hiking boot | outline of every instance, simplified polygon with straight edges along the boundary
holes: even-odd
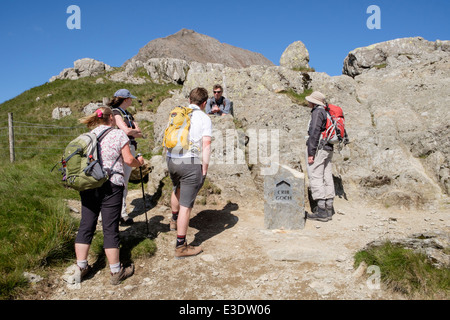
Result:
[[[325,203],[325,206],[328,218],[330,219],[328,220],[332,220],[332,217],[334,213],[333,203],[333,199],[327,199]]]
[[[317,210],[313,213],[307,213],[307,219],[312,220],[320,221],[322,222],[326,222],[330,220],[330,219],[328,216],[328,214],[325,208],[323,208],[317,207]]]
[[[110,283],[113,285],[117,285],[121,283],[121,282],[134,274],[134,266],[132,263],[130,266],[125,268],[122,264],[120,270],[120,271],[116,273],[111,273],[111,278]]]
[[[172,219],[170,221],[170,231],[176,231],[177,229],[177,221]]]
[[[332,220],[332,218],[334,211],[333,207],[326,207],[327,216],[329,220]]]
[[[202,252],[203,251],[201,247],[188,246],[187,243],[183,243],[185,244],[176,247],[175,251],[175,255],[176,259],[182,259],[188,257],[195,256]]]
[[[82,269],[78,266],[76,267],[74,275],[74,279],[76,284],[81,283],[84,278],[89,274],[92,269],[92,267],[88,265],[88,266],[83,269]]]

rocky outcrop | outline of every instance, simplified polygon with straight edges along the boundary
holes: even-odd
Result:
[[[273,63],[262,55],[258,53],[253,52],[223,43],[215,39],[188,29],[183,29],[178,32],[167,37],[153,40],[139,50],[138,54],[123,65],[125,66],[132,60],[140,61],[144,63],[153,58],[171,58],[184,60],[189,63],[195,61],[205,64],[210,63],[219,63],[231,67],[238,68],[247,67],[251,65],[273,65]]]
[[[233,149],[236,157],[239,149],[244,151],[245,165],[236,159],[230,163],[218,164],[209,177],[213,183],[221,188],[223,201],[240,198],[244,204],[252,194],[256,199],[262,195],[264,174],[273,174],[273,163],[279,163],[305,173],[305,138],[311,110],[290,99],[286,92],[301,94],[306,90],[319,90],[327,96],[329,102],[344,108],[347,130],[352,144],[335,151],[333,165],[337,195],[352,200],[372,200],[384,206],[411,207],[434,209],[450,193],[450,127],[447,114],[450,103],[450,41],[431,42],[417,37],[389,41],[353,50],[344,61],[343,75],[332,77],[324,73],[294,71],[297,67],[287,62],[280,66],[258,65],[231,67],[224,63],[204,63],[177,58],[131,59],[122,71],[110,74],[121,79],[130,79],[143,70],[150,76],[137,80],[183,84],[182,90],[163,102],[153,116],[155,144],[160,145],[170,110],[176,105],[186,105],[189,92],[197,86],[206,87],[211,93],[214,83],[222,84],[225,96],[234,102],[234,118],[215,118],[215,157],[226,158]],[[67,77],[74,72],[77,76],[102,72],[95,62],[84,68],[78,62],[75,69],[67,72]],[[199,36],[187,31],[176,37],[187,40]],[[284,52],[295,52],[295,44]],[[252,192],[250,185],[254,185],[256,189]]]
[[[161,133],[167,122],[170,108],[176,105],[186,105],[189,92],[197,86],[202,86],[211,91],[214,83],[221,83],[224,88],[224,95],[234,102],[234,123],[231,117],[221,118],[213,118],[216,138],[215,143],[221,143],[218,147],[213,144],[213,148],[218,148],[228,154],[233,151],[235,156],[243,149],[245,162],[244,166],[237,160],[217,165],[222,175],[212,174],[210,178],[214,184],[221,186],[226,182],[225,191],[234,190],[233,200],[240,198],[247,199],[243,203],[252,199],[248,196],[255,193],[260,200],[262,194],[264,174],[275,171],[271,164],[279,161],[301,171],[302,166],[300,156],[304,148],[303,135],[299,134],[307,124],[308,111],[296,105],[283,93],[287,90],[294,90],[299,93],[304,92],[304,74],[282,67],[275,67],[252,66],[248,68],[238,69],[215,65],[211,67],[198,65],[190,69],[181,93],[163,102],[158,110],[154,125],[156,144],[160,144],[161,138]],[[252,177],[255,190],[250,192],[246,182],[245,177]],[[281,141],[278,148],[276,144],[271,144],[272,138]],[[302,111],[304,121],[300,121],[298,111]],[[241,146],[231,145],[233,140]],[[296,114],[292,116],[290,109],[294,110]],[[247,141],[247,146],[242,146],[243,141]],[[242,181],[233,181],[233,177]],[[235,186],[228,185],[231,181]],[[220,194],[225,199],[226,195]]]
[[[406,60],[399,54],[387,55],[385,68],[373,68],[355,77],[356,98],[358,103],[371,117],[371,126],[373,130],[371,159],[370,166],[372,175],[361,181],[359,185],[373,185],[367,188],[389,199],[388,204],[395,204],[399,199],[401,203],[406,199],[419,203],[426,199],[439,199],[442,193],[448,195],[450,190],[449,162],[450,154],[450,132],[447,117],[450,98],[450,51],[442,50],[442,42],[429,42],[419,38],[413,38],[405,45],[405,39],[398,39],[377,45],[381,47],[396,48],[400,42],[412,54]],[[362,48],[360,52],[373,50]],[[384,182],[377,186],[377,180]],[[405,192],[400,190],[410,190]]]
[[[67,79],[74,80],[85,77],[96,76],[103,74],[108,71],[112,71],[112,67],[100,61],[88,58],[83,59],[75,60],[73,68],[66,68],[57,76],[52,77],[48,82],[52,82],[58,79]]]
[[[450,133],[446,109],[450,103],[450,71],[449,52],[441,49],[432,49],[438,47],[437,43],[425,44],[418,39],[410,45],[408,51],[416,54],[411,59],[407,57],[404,62],[401,54],[386,57],[387,65],[379,68],[373,67],[353,78],[346,75],[331,77],[324,73],[302,73],[283,67],[254,66],[238,69],[223,67],[209,69],[205,67],[190,68],[181,94],[164,102],[155,119],[155,136],[159,135],[167,120],[168,109],[178,104],[186,104],[188,94],[193,87],[202,86],[210,90],[215,82],[223,84],[225,96],[233,101],[236,129],[241,131],[249,140],[245,150],[247,163],[258,190],[262,192],[264,169],[268,169],[271,163],[276,161],[305,173],[305,137],[311,109],[296,104],[285,93],[288,89],[300,94],[306,89],[322,91],[328,98],[329,102],[342,106],[346,117],[346,126],[352,143],[341,150],[336,150],[333,161],[335,181],[338,196],[356,200],[361,199],[372,200],[384,206],[435,208],[450,191],[449,161],[450,153]],[[384,44],[385,47],[394,47],[403,41],[393,39],[393,43]],[[271,148],[271,140],[279,142],[275,154]],[[256,159],[250,159],[252,148],[257,150]],[[373,50],[363,48],[355,51],[362,52]]]
[[[400,65],[413,65],[425,59],[429,59],[433,56],[441,52],[446,53],[450,52],[450,41],[439,41],[434,42],[428,41],[421,37],[416,37],[412,38],[405,38],[374,44],[370,46],[362,48],[358,48],[350,52],[344,61],[343,74],[354,77],[367,71],[373,68],[381,69],[388,68],[394,68]]]
[[[184,60],[169,58],[153,58],[146,61],[143,65],[151,79],[155,82],[160,83],[172,83],[183,84],[186,78],[187,73],[189,69],[189,63]]]
[[[125,62],[121,69],[107,75],[108,80],[133,84],[144,84],[150,81],[162,84],[168,83],[183,84],[186,79],[188,71],[192,68],[196,70],[205,68],[210,69],[227,67],[242,68],[254,65],[273,66],[273,63],[260,54],[226,44],[208,36],[197,33],[192,30],[183,29],[178,32],[165,38],[155,39],[142,48],[136,56]],[[74,67],[65,69],[58,75],[51,78],[49,83],[59,79],[67,79],[74,80],[85,77],[102,75],[115,69],[95,59],[84,58],[74,62]],[[144,77],[135,75],[141,68],[149,75]],[[100,84],[104,79],[98,79]]]
[[[346,76],[332,77],[318,74],[312,75],[311,88],[324,92],[331,102],[345,107],[348,131],[353,142],[335,162],[336,172],[342,177],[346,190],[363,197],[376,200],[387,206],[414,207],[436,207],[441,199],[449,194],[450,188],[449,164],[450,150],[450,133],[448,121],[444,115],[448,113],[447,107],[450,102],[450,52],[438,49],[438,43],[429,42],[419,38],[393,40],[388,42],[354,50],[344,62],[344,69],[352,56],[358,57],[356,61],[366,61],[364,71],[359,74],[353,73],[354,79]],[[381,62],[387,65],[376,67]]]
[[[70,116],[72,113],[71,109],[68,107],[56,107],[52,112],[52,119],[60,120],[61,119],[67,116]]]
[[[300,70],[304,69],[309,68],[309,53],[305,45],[300,41],[296,41],[287,47],[283,53],[280,59],[280,66],[286,67],[292,69]]]

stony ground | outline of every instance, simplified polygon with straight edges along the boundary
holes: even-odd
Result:
[[[264,214],[256,205],[254,209],[232,203],[219,205],[195,206],[191,219],[188,237],[189,242],[203,247],[204,252],[195,257],[178,261],[174,256],[175,232],[169,230],[170,209],[165,206],[157,206],[148,211],[149,227],[158,248],[154,256],[134,261],[136,267],[135,274],[118,286],[109,285],[109,268],[107,263],[92,277],[78,285],[69,284],[64,270],[45,281],[45,288],[35,290],[29,299],[56,300],[153,300],[157,299],[172,300],[184,299],[203,300],[263,300],[322,299],[406,299],[402,296],[392,293],[383,286],[376,288],[376,282],[367,279],[371,274],[355,271],[353,256],[360,249],[373,240],[384,239],[405,238],[414,233],[432,231],[450,231],[450,210],[413,211],[374,207],[360,202],[336,199],[335,207],[337,211],[332,220],[326,223],[307,220],[304,229],[295,231],[283,230],[268,230],[264,228]],[[128,227],[120,227],[123,234],[141,233],[145,236],[145,216],[142,207],[142,192],[134,190],[129,193],[130,213],[136,223]]]

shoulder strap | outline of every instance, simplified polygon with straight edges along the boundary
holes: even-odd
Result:
[[[105,136],[112,130],[114,129],[110,127],[111,128],[108,128],[102,131],[97,137],[98,143],[102,141]]]
[[[101,155],[101,147],[100,143],[106,136],[109,133],[114,129],[112,128],[108,128],[104,130],[97,136],[97,158],[101,165],[103,165]]]
[[[101,141],[105,138],[107,134],[113,130],[113,128],[108,128],[101,132],[101,134],[97,137],[98,143],[97,149],[98,159],[101,165],[103,166],[100,149],[101,149],[100,144]],[[120,154],[117,158],[113,164],[110,169],[111,170],[110,175],[110,177],[115,174],[119,174],[123,175],[122,173],[115,171],[112,170],[122,156],[122,154]]]
[[[120,107],[116,107],[112,109],[115,110],[119,111],[127,126],[134,129],[134,118],[129,112],[125,110]],[[126,119],[128,121],[125,121],[125,117]]]
[[[111,170],[110,177],[115,174],[119,174],[123,176],[123,174],[117,171],[113,171],[113,169],[114,167],[122,156],[122,154],[120,154],[117,158],[113,164],[110,169]]]
[[[119,111],[122,115],[127,115],[127,112],[120,107],[115,107],[111,109]]]

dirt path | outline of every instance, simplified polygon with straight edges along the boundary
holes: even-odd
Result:
[[[367,281],[367,277],[356,277],[353,265],[353,256],[355,252],[371,241],[378,239],[404,238],[414,233],[439,230],[450,232],[450,210],[422,212],[374,208],[366,205],[359,206],[355,202],[336,199],[335,207],[337,212],[328,223],[307,221],[304,229],[295,231],[264,229],[264,215],[261,210],[242,208],[235,204],[208,206],[195,206],[189,227],[188,241],[203,247],[204,252],[195,257],[178,261],[173,256],[176,233],[169,231],[170,208],[163,206],[158,206],[148,211],[151,232],[156,234],[157,253],[152,257],[135,261],[135,275],[118,286],[109,285],[109,269],[107,265],[80,286],[68,285],[59,274],[54,280],[45,299],[54,300],[88,299],[103,300],[115,299],[126,300],[182,299],[207,300],[257,300],[324,299],[403,299],[382,289],[377,289]],[[130,207],[136,223],[129,227],[120,227],[124,234],[144,231],[145,220],[140,191],[131,191],[129,195]]]

